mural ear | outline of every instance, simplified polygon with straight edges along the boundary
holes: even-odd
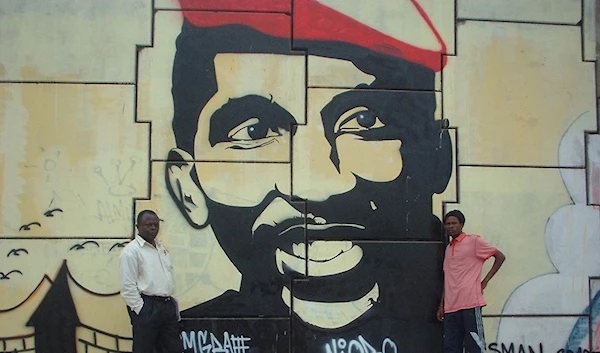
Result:
[[[439,144],[436,149],[433,167],[433,171],[435,176],[433,186],[433,191],[436,193],[442,193],[446,188],[452,174],[453,162],[453,152],[451,139],[447,127],[442,126],[442,131],[439,138]],[[443,122],[446,126],[447,122]]]
[[[205,228],[208,224],[208,209],[206,203],[206,197],[200,186],[195,183],[191,173],[194,172],[194,165],[192,156],[188,153],[180,149],[172,149],[169,153],[168,160],[165,171],[165,179],[168,191],[186,219],[191,226],[198,229]]]

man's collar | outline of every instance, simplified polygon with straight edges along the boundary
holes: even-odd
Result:
[[[464,233],[462,233],[457,237],[452,239],[452,243],[460,242],[466,237],[466,233],[462,232]]]
[[[144,238],[142,238],[138,233],[135,238],[135,242],[136,240],[140,246],[144,246],[146,243],[150,245],[152,244],[148,243]],[[158,240],[156,238],[155,241],[156,246],[160,245],[159,244]]]

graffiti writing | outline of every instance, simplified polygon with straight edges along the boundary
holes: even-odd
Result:
[[[127,207],[126,208],[122,201],[120,201],[117,203],[113,203],[100,200],[97,201],[97,213],[95,216],[98,220],[109,223],[113,223],[126,217],[127,217],[129,211]]]
[[[225,331],[223,334],[223,339],[222,341],[211,332],[205,331],[183,331],[182,334],[184,349],[193,349],[193,353],[242,353],[249,352],[251,347],[248,344],[252,339],[243,335],[236,336]]]
[[[117,160],[113,161],[113,169],[106,171],[100,166],[95,166],[94,171],[104,182],[108,188],[109,195],[118,196],[133,195],[136,190],[131,177],[136,164],[139,161],[135,158],[130,158],[129,164],[123,171],[122,166],[122,160]]]
[[[387,338],[383,340],[380,351],[374,347],[363,337],[360,334],[357,339],[347,340],[342,338],[336,339],[335,338],[325,345],[325,352],[328,353],[397,353],[398,351],[397,346],[391,339]]]
[[[506,353],[543,353],[543,346],[540,342],[538,347],[535,347],[527,345],[520,344],[516,347],[514,343],[507,344],[503,343],[489,343],[488,348],[491,352]]]
[[[536,346],[526,345],[521,344],[517,345],[513,343],[508,344],[502,343],[489,343],[488,348],[491,352],[500,353],[544,353],[544,348],[542,343],[540,343]],[[599,353],[580,347],[574,350],[561,348],[555,353]]]

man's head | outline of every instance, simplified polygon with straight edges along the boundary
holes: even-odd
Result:
[[[169,191],[187,220],[196,228],[211,227],[227,255],[243,274],[242,293],[247,288],[282,299],[289,305],[289,284],[290,276],[301,274],[323,284],[321,293],[296,293],[304,301],[339,302],[339,295],[325,289],[332,285],[342,288],[349,302],[373,294],[378,288],[378,274],[373,272],[374,260],[383,253],[375,247],[358,242],[385,239],[440,239],[431,212],[431,195],[444,190],[451,172],[451,154],[449,136],[435,119],[434,71],[425,66],[349,43],[298,40],[294,43],[306,49],[306,53],[291,52],[289,39],[267,35],[248,26],[238,25],[199,27],[185,20],[178,41],[173,71],[174,131],[178,148],[171,151],[166,176]],[[306,88],[306,82],[336,79],[336,71],[323,72],[316,77],[317,70],[307,70],[306,62],[344,69],[346,88]]]
[[[455,238],[461,234],[464,226],[465,220],[465,216],[461,211],[457,210],[453,210],[449,212],[444,216],[444,226],[449,236]]]
[[[145,240],[153,244],[156,237],[159,231],[159,224],[160,220],[154,211],[150,210],[144,210],[139,212],[136,219],[136,227],[138,230],[138,234]]]

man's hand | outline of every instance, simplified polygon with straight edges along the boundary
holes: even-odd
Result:
[[[438,321],[443,321],[444,319],[444,307],[441,305],[438,307],[437,316]]]
[[[481,283],[482,292],[483,294],[483,290],[487,287],[487,285],[490,279],[491,280],[502,265],[506,258],[504,254],[500,251],[499,250],[494,254],[492,255],[495,259],[493,264],[490,270],[484,278]]]

